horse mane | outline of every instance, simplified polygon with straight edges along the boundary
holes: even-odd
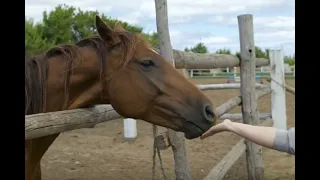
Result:
[[[28,115],[29,114],[44,113],[47,111],[46,107],[48,71],[49,67],[48,60],[51,58],[58,56],[62,56],[66,61],[64,71],[64,102],[64,106],[61,108],[66,108],[69,98],[70,82],[74,67],[77,59],[81,61],[81,54],[78,49],[80,47],[89,47],[94,49],[99,57],[100,65],[100,73],[99,77],[100,83],[105,75],[107,57],[107,53],[114,47],[108,47],[108,45],[102,40],[100,36],[95,35],[81,40],[76,43],[72,45],[68,44],[62,45],[58,45],[50,49],[46,52],[44,54],[33,57],[29,59],[25,60],[25,114]],[[121,32],[115,31],[116,35],[121,39],[120,43],[114,46],[120,47],[124,55],[120,60],[124,67],[132,58],[137,42],[144,42],[141,37],[128,32]]]

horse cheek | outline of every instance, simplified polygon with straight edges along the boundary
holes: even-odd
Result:
[[[141,109],[141,104],[138,100],[137,93],[136,95],[133,89],[134,89],[131,84],[132,83],[124,83],[120,84],[119,82],[111,84],[114,85],[110,87],[109,92],[111,96],[110,103],[117,112],[121,115],[127,117],[131,117],[133,118],[139,114],[139,110]]]

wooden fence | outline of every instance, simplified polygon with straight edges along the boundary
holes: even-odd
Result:
[[[273,122],[268,113],[261,114],[260,118],[267,118],[261,124],[260,121],[257,105],[258,98],[272,93],[272,109],[271,116],[274,120],[274,126],[280,128],[286,129],[285,100],[284,78],[283,61],[283,54],[281,50],[274,50],[270,51],[270,60],[255,58],[255,46],[253,38],[253,19],[252,15],[242,15],[238,17],[241,51],[241,62],[237,56],[227,55],[205,54],[188,53],[175,50],[173,51],[176,68],[203,69],[209,69],[223,67],[233,67],[238,66],[242,69],[241,74],[241,96],[235,97],[215,109],[217,116],[224,118],[229,115],[223,115],[240,104],[243,106],[242,111],[242,115],[233,115],[234,119],[239,119],[243,118],[243,123],[258,125],[271,126]],[[93,108],[71,110],[29,115],[25,115],[25,139],[31,139],[81,128],[92,128],[99,123],[115,119],[122,118],[119,114],[115,112],[111,105],[98,105]],[[205,179],[212,179],[219,180],[223,178],[228,170],[246,150],[248,173],[249,180],[256,180],[263,179],[264,172],[261,154],[261,146],[249,142],[243,143],[247,140],[242,139],[231,150],[210,172]],[[262,87],[256,92],[255,67],[269,65],[269,61],[271,64],[271,86]],[[199,86],[202,90],[211,88]]]
[[[240,73],[236,70],[238,70],[236,66],[232,69],[227,67],[228,68],[210,69],[188,69],[189,74],[190,78],[228,78],[232,77],[235,78],[240,76]],[[269,77],[270,75],[270,67],[265,67],[261,66],[261,67],[256,68],[256,76],[259,77]],[[285,77],[288,78],[292,79],[295,78],[295,69],[293,65],[290,69],[285,69]]]
[[[282,50],[270,50],[270,62],[271,70],[270,74],[271,78],[271,86],[262,89],[256,92],[256,76],[255,68],[259,66],[265,66],[270,64],[261,64],[261,60],[255,58],[255,49],[253,29],[253,16],[247,14],[238,16],[238,20],[240,39],[240,55],[241,59],[240,64],[241,69],[240,74],[241,84],[240,88],[241,92],[241,96],[231,99],[216,109],[215,112],[218,117],[229,111],[240,104],[242,105],[242,112],[243,122],[247,124],[269,126],[273,125],[277,128],[286,129],[286,123],[287,124],[285,111],[286,107],[285,102],[285,88],[286,86],[284,82],[285,77],[284,68],[283,54]],[[248,179],[251,180],[259,180],[264,178],[264,171],[262,157],[262,147],[249,141],[242,139],[231,150],[210,172],[204,179],[211,179],[218,180],[222,179],[230,168],[243,153],[246,152]],[[271,92],[272,108],[272,118],[276,120],[274,121],[270,118],[268,118],[261,123],[260,121],[258,109],[258,98],[270,94]],[[157,142],[156,143],[159,149],[165,149],[171,146],[170,141],[166,134],[163,134],[162,137],[156,137]],[[215,63],[215,67],[218,68],[221,64],[221,67],[234,67],[240,65],[234,62],[238,60],[230,58],[232,56],[221,56],[218,58],[226,57],[224,64]],[[191,179],[190,176],[184,179]],[[205,69],[205,66],[200,66],[204,69]]]

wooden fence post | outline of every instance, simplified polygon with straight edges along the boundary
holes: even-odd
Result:
[[[155,0],[156,16],[157,28],[158,38],[159,36],[160,52],[161,56],[170,61],[175,66],[173,55],[173,51],[171,46],[168,23],[167,0]],[[185,146],[185,141],[183,133],[174,131],[175,130],[168,129],[169,137],[171,143],[174,156],[175,164],[175,168],[176,180],[191,180],[191,175],[189,165],[187,158],[187,152]],[[182,73],[186,70],[182,70],[181,74]]]
[[[240,51],[241,55],[240,66],[241,89],[240,87],[242,102],[242,108],[243,119],[244,123],[256,125],[260,124],[258,113],[258,104],[256,92],[255,87],[255,77],[256,73],[255,70],[256,66],[255,59],[256,59],[253,27],[253,16],[248,14],[238,16],[239,33],[240,41]],[[247,160],[248,180],[259,180],[263,179],[264,173],[263,163],[262,158],[262,147],[249,141],[245,141],[246,143],[246,156]]]
[[[274,121],[274,127],[282,129],[287,129],[286,105],[285,96],[286,96],[285,91],[285,80],[284,59],[282,50],[270,50],[269,52],[270,60],[270,64],[271,88],[272,92],[271,95],[272,117]]]

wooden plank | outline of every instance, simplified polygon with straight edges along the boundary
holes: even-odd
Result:
[[[241,96],[237,96],[229,100],[223,104],[216,108],[215,112],[217,117],[219,117],[231,110],[235,107],[241,104],[242,100],[241,101]],[[271,90],[269,86],[258,91],[256,95],[257,95],[257,98],[260,98],[271,93]]]
[[[169,32],[168,21],[167,0],[155,0],[157,30],[159,42],[160,51],[160,55],[171,62],[174,67],[175,63],[171,43]],[[187,158],[187,151],[185,145],[185,140],[183,132],[177,132],[173,130],[169,129],[168,130],[169,139],[172,145],[172,150],[174,155],[175,165],[175,170],[176,180],[191,180],[191,174],[189,164]],[[179,71],[182,73],[183,75],[183,71]],[[155,141],[156,143],[156,138]]]
[[[93,128],[96,124],[112,120],[117,119],[122,117],[113,109],[111,105],[98,105],[92,108],[77,109],[62,111],[53,112],[28,115],[25,116],[25,140],[46,136],[72,130],[83,128]]]
[[[292,87],[286,84],[284,84],[284,86],[287,92],[291,93],[291,94],[295,95],[295,88]]]
[[[224,114],[219,118],[220,120],[229,119],[234,121],[238,121],[243,119],[242,114],[243,113],[234,113],[230,114]],[[259,119],[265,119],[273,117],[271,115],[271,114],[272,113],[259,113]]]
[[[202,90],[215,90],[232,89],[240,89],[240,84],[238,83],[230,83],[226,84],[211,84],[197,85],[198,88]],[[257,83],[255,84],[256,88],[263,88],[268,86],[263,84]]]
[[[240,66],[240,59],[236,56],[233,55],[219,54],[205,53],[207,54],[199,53],[186,52],[179,50],[173,50],[173,56],[175,60],[175,66],[178,70],[183,68],[188,69],[208,69],[221,68],[225,68],[229,67],[230,68]],[[257,58],[256,59],[256,66],[258,67],[263,66],[267,66],[270,64],[269,59]],[[154,50],[160,53],[160,49],[156,49]]]
[[[295,95],[295,88],[292,87],[286,84],[281,85],[284,86],[284,87],[286,90],[288,92],[294,95]],[[266,81],[270,83],[271,82],[271,78],[267,78]],[[277,82],[273,82],[279,84],[280,86],[281,84]]]
[[[214,167],[204,179],[205,180],[221,180],[223,179],[225,175],[232,166],[242,155],[245,152],[246,148],[244,143],[244,139],[241,139],[231,150],[228,154],[224,156],[222,160]]]
[[[242,155],[245,151],[246,150],[245,139],[242,138],[231,150],[228,154],[224,156],[222,160],[214,167],[204,179],[205,180],[222,180],[225,176],[226,174],[233,165]],[[265,119],[260,125],[261,126],[272,126],[273,122],[274,121],[270,118]]]
[[[241,89],[240,88],[242,99],[242,109],[243,119],[244,123],[248,124],[257,125],[261,123],[258,117],[258,104],[257,97],[255,89],[256,77],[255,79],[256,73],[255,69],[256,67],[255,59],[256,55],[255,52],[255,48],[253,26],[253,16],[249,14],[238,16],[239,33],[240,41],[240,58],[241,56],[240,67]],[[262,147],[258,145],[248,141],[246,141],[246,153],[248,176],[248,180],[262,180],[264,176],[264,171],[262,157]]]
[[[275,121],[274,126],[275,127],[281,129],[287,129],[287,121],[286,110],[285,90],[284,86],[285,82],[284,62],[283,51],[281,50],[271,50],[270,49],[269,54],[271,60],[271,64],[270,75],[272,80],[271,83],[271,91],[272,89],[271,98],[271,102],[272,116]]]

